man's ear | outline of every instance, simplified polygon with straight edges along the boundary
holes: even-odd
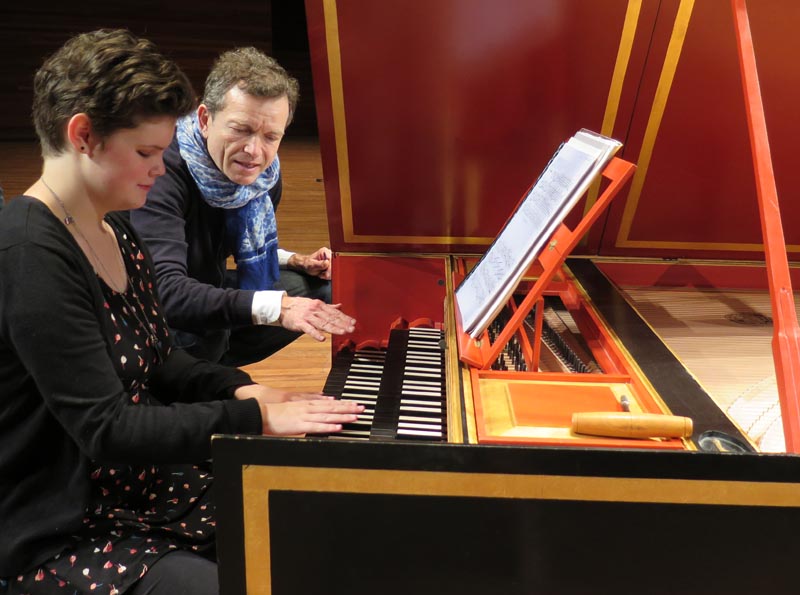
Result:
[[[197,109],[197,113],[200,131],[204,139],[208,139],[208,129],[210,124],[211,118],[210,112],[206,105],[201,103]]]
[[[85,153],[91,156],[99,141],[93,131],[91,120],[86,113],[79,113],[72,116],[68,122],[66,128],[66,137],[68,144],[72,146],[76,152]]]

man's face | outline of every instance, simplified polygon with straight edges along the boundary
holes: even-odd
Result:
[[[279,146],[285,132],[289,116],[289,104],[286,96],[274,98],[263,98],[250,95],[237,87],[233,87],[226,94],[223,109],[212,115],[203,103],[197,108],[201,133],[207,141],[208,152],[216,165],[230,180],[239,185],[250,185],[271,164],[277,154]]]

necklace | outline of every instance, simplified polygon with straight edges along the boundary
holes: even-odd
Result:
[[[163,363],[162,343],[149,319],[143,302],[135,289],[135,285],[128,274],[127,268],[120,252],[120,261],[125,277],[125,287],[122,291],[118,291],[112,287],[112,290],[120,296],[125,305],[149,339],[151,345],[155,352],[158,364]],[[64,213],[63,223],[67,226],[71,226],[81,238],[108,279],[112,278],[102,261],[74,218],[67,209],[65,204],[53,189],[48,185],[44,179],[40,178],[43,184],[52,195]],[[129,288],[139,308],[134,307],[128,300],[125,294]],[[112,234],[116,235],[112,230]]]
[[[96,262],[105,274],[110,284],[113,278],[96,251],[77,223],[75,219],[67,209],[65,204],[58,195],[46,182],[43,178],[40,178],[43,184],[52,195],[64,213],[63,223],[68,227],[71,226],[86,245],[94,258]],[[125,283],[132,285],[127,275],[127,271],[123,260],[119,261],[125,274]],[[126,291],[124,286],[121,291],[114,287],[111,288],[121,294]]]

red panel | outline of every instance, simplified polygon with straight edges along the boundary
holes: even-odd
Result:
[[[355,316],[357,320],[355,332],[347,337],[334,337],[334,352],[343,341],[351,340],[355,343],[370,340],[387,340],[391,324],[401,317],[410,323],[418,319],[427,318],[435,325],[441,325],[444,319],[445,279],[445,259],[441,257],[391,257],[348,255],[335,254],[333,262],[333,302],[342,304],[342,310]]]
[[[707,258],[763,259],[763,252],[752,244],[761,244],[762,240],[732,14],[729,0],[695,2],[690,24],[642,190],[628,236],[622,239],[644,244],[627,247],[617,241],[626,200],[617,200],[612,207],[601,250],[603,254]],[[800,55],[800,39],[793,30],[800,21],[800,4],[793,0],[749,3],[779,191],[785,197],[781,202],[787,244],[800,244],[800,206],[790,198],[800,181],[792,141],[800,131],[800,124],[794,114],[800,98],[800,75],[785,58]],[[664,2],[653,37],[653,44],[624,154],[626,159],[639,162],[657,85],[679,3],[675,0]],[[694,242],[696,246],[677,246],[678,242]],[[714,247],[715,242],[735,245]]]
[[[409,240],[410,236],[493,238],[527,187],[533,182],[559,144],[581,127],[601,129],[628,1],[562,0],[547,2],[520,2],[516,0],[397,0],[336,2],[343,93],[354,234],[393,239],[393,245],[369,240],[345,242],[340,187],[327,52],[321,1],[307,0],[308,16],[333,249],[384,251],[398,249],[481,252],[484,248],[455,240],[448,245]],[[637,36],[630,68],[632,91],[641,70],[647,45],[647,35]],[[649,34],[647,19],[655,19],[654,3],[647,3],[638,26]],[[631,91],[621,103],[619,120],[627,122],[633,103]]]
[[[494,237],[520,197],[561,142],[581,127],[601,130],[627,9],[637,4],[624,0],[557,0],[529,2],[514,0],[330,0],[339,17],[327,23],[340,42],[333,47],[342,64],[341,86],[344,109],[337,112],[346,124],[346,143],[335,135],[323,0],[306,0],[331,238],[333,249],[351,251],[404,251],[483,252],[486,238]],[[627,246],[617,241],[627,196],[617,198],[606,223],[593,228],[583,252],[633,256],[762,259],[760,230],[730,4],[729,0],[695,1],[685,41],[631,225]],[[792,260],[800,260],[800,201],[791,200],[800,182],[793,141],[800,135],[800,69],[793,67],[792,57],[800,56],[800,1],[772,0],[749,4],[786,237]],[[621,157],[639,164],[662,70],[682,0],[642,3],[612,135],[626,142]],[[348,174],[349,193],[341,194],[340,170]],[[566,221],[574,222],[584,209],[581,203]],[[350,169],[339,169],[342,155]]]
[[[797,139],[800,134],[800,118],[797,113],[800,102],[800,71],[795,62],[800,55],[800,37],[797,30],[800,25],[800,3],[790,0],[763,2],[755,2],[751,0],[748,5],[767,123],[786,242],[791,246],[790,259],[800,261],[800,204],[796,193],[800,187],[800,169],[797,165]]]

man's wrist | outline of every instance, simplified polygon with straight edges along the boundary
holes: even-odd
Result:
[[[284,291],[256,291],[253,298],[252,307],[252,316],[253,324],[258,325],[279,324],[282,300],[285,293]]]
[[[292,257],[296,256],[296,253],[278,248],[277,251],[279,266],[283,268],[291,268]]]

